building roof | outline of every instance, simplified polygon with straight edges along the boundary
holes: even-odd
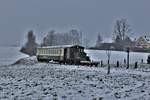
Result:
[[[44,46],[39,48],[67,48],[76,47],[85,48],[83,46],[75,45],[59,45],[55,46]]]
[[[140,38],[136,41],[143,40],[143,42],[150,43],[150,38],[149,38],[146,36],[140,36],[142,37],[138,37]]]

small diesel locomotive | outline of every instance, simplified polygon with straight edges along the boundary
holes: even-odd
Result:
[[[90,58],[87,55],[84,51],[84,47],[77,45],[62,45],[60,46],[51,46],[41,47],[37,48],[37,52],[36,54],[38,61],[47,61],[45,62],[54,61],[60,63],[69,64],[84,65],[89,65],[93,66],[94,65],[96,66],[100,63],[96,62],[91,62]]]

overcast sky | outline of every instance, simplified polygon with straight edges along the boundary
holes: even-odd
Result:
[[[129,23],[131,26],[133,30],[135,36],[145,33],[150,33],[150,12],[149,14],[150,6],[150,0],[0,0],[0,45],[8,45],[21,44],[22,41],[26,35],[24,34],[29,30],[34,30],[37,36],[37,40],[41,40],[45,34],[47,32],[53,29],[60,31],[67,31],[72,28],[79,29],[84,32],[84,35],[90,39],[92,39],[91,42],[95,42],[96,40],[97,33],[103,33],[105,37],[110,35],[110,37],[112,33],[112,29],[114,21],[118,18],[127,18]]]

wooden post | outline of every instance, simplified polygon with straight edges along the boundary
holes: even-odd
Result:
[[[141,59],[141,64],[143,64],[143,59]]]
[[[136,69],[138,66],[136,61],[135,64],[134,68]]]
[[[118,69],[119,65],[119,61],[117,61],[117,66],[116,66]]]
[[[106,54],[108,58],[108,69],[107,74],[110,74],[110,63],[111,51],[113,48],[114,47],[110,47],[106,50]]]
[[[124,59],[124,67],[126,67],[126,59]]]
[[[108,58],[108,70],[107,74],[110,74],[110,60]]]
[[[103,67],[103,61],[101,59],[101,67]]]
[[[127,51],[127,70],[129,67],[129,54],[130,50],[128,46]]]

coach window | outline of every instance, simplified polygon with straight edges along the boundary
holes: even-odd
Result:
[[[50,50],[50,55],[51,53],[51,48]]]
[[[55,55],[56,53],[56,48],[55,50]]]
[[[59,53],[57,48],[57,55]]]
[[[43,50],[44,52],[43,48],[41,51],[43,55],[44,54]]]

